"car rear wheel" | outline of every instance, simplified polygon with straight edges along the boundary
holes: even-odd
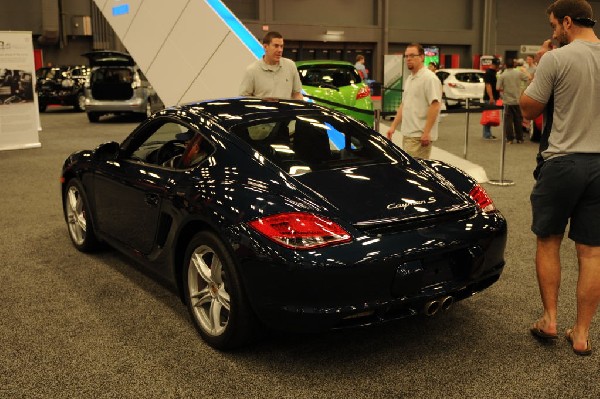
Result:
[[[63,198],[63,206],[65,218],[67,224],[70,237],[75,247],[82,252],[89,252],[98,248],[99,242],[95,235],[91,221],[89,207],[82,186],[78,180],[72,178],[67,185],[65,194]]]
[[[98,122],[101,114],[100,114],[96,112],[88,112],[87,115],[89,121],[93,123],[94,123]]]
[[[208,344],[216,349],[223,350],[231,349],[241,346],[246,343],[253,337],[255,328],[255,318],[247,302],[231,255],[219,238],[211,232],[201,232],[194,236],[187,248],[183,272],[185,299],[192,319],[201,336]]]
[[[80,92],[77,96],[76,103],[74,107],[76,111],[81,112],[85,111],[85,99],[86,99],[84,94]]]
[[[40,104],[38,104],[39,112],[45,112],[47,108],[47,105],[45,104],[38,103]]]

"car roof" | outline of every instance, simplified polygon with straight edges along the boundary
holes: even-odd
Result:
[[[180,116],[186,114],[193,119],[193,115],[200,116],[204,115],[218,120],[219,125],[227,129],[239,124],[247,123],[256,120],[267,118],[278,118],[288,116],[305,115],[325,112],[330,114],[332,111],[319,105],[301,100],[273,99],[264,99],[249,97],[235,97],[233,98],[228,98],[195,102],[169,108],[154,115],[159,115],[163,112],[166,114],[176,114]]]
[[[314,66],[322,65],[332,65],[349,66],[354,67],[354,64],[351,63],[347,61],[333,60],[307,60],[303,61],[297,61],[295,62],[297,67],[302,66],[316,65]]]

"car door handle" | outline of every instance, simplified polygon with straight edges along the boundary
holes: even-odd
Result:
[[[150,206],[155,207],[158,205],[159,201],[159,196],[156,194],[147,193],[146,195],[145,193],[145,202]]]

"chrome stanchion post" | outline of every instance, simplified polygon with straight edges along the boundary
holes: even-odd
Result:
[[[469,136],[469,122],[470,118],[469,107],[470,103],[469,102],[469,97],[468,99],[467,97],[466,102],[465,131],[465,138],[464,142],[463,159],[467,159],[468,138]]]
[[[381,110],[379,109],[375,109],[374,112],[374,130],[378,132],[379,132],[380,128],[380,120]]]
[[[512,180],[504,180],[504,164],[505,156],[506,138],[503,131],[501,134],[502,138],[501,142],[500,163],[500,180],[490,180],[488,184],[503,186],[511,186],[515,184]],[[502,122],[501,126],[504,127],[504,112],[505,108],[503,106],[503,111],[501,114],[501,122]]]

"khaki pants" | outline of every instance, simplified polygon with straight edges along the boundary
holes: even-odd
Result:
[[[422,146],[421,142],[419,137],[413,137],[403,136],[403,148],[410,156],[418,158],[429,159],[430,157],[432,145],[431,143],[427,146]]]

